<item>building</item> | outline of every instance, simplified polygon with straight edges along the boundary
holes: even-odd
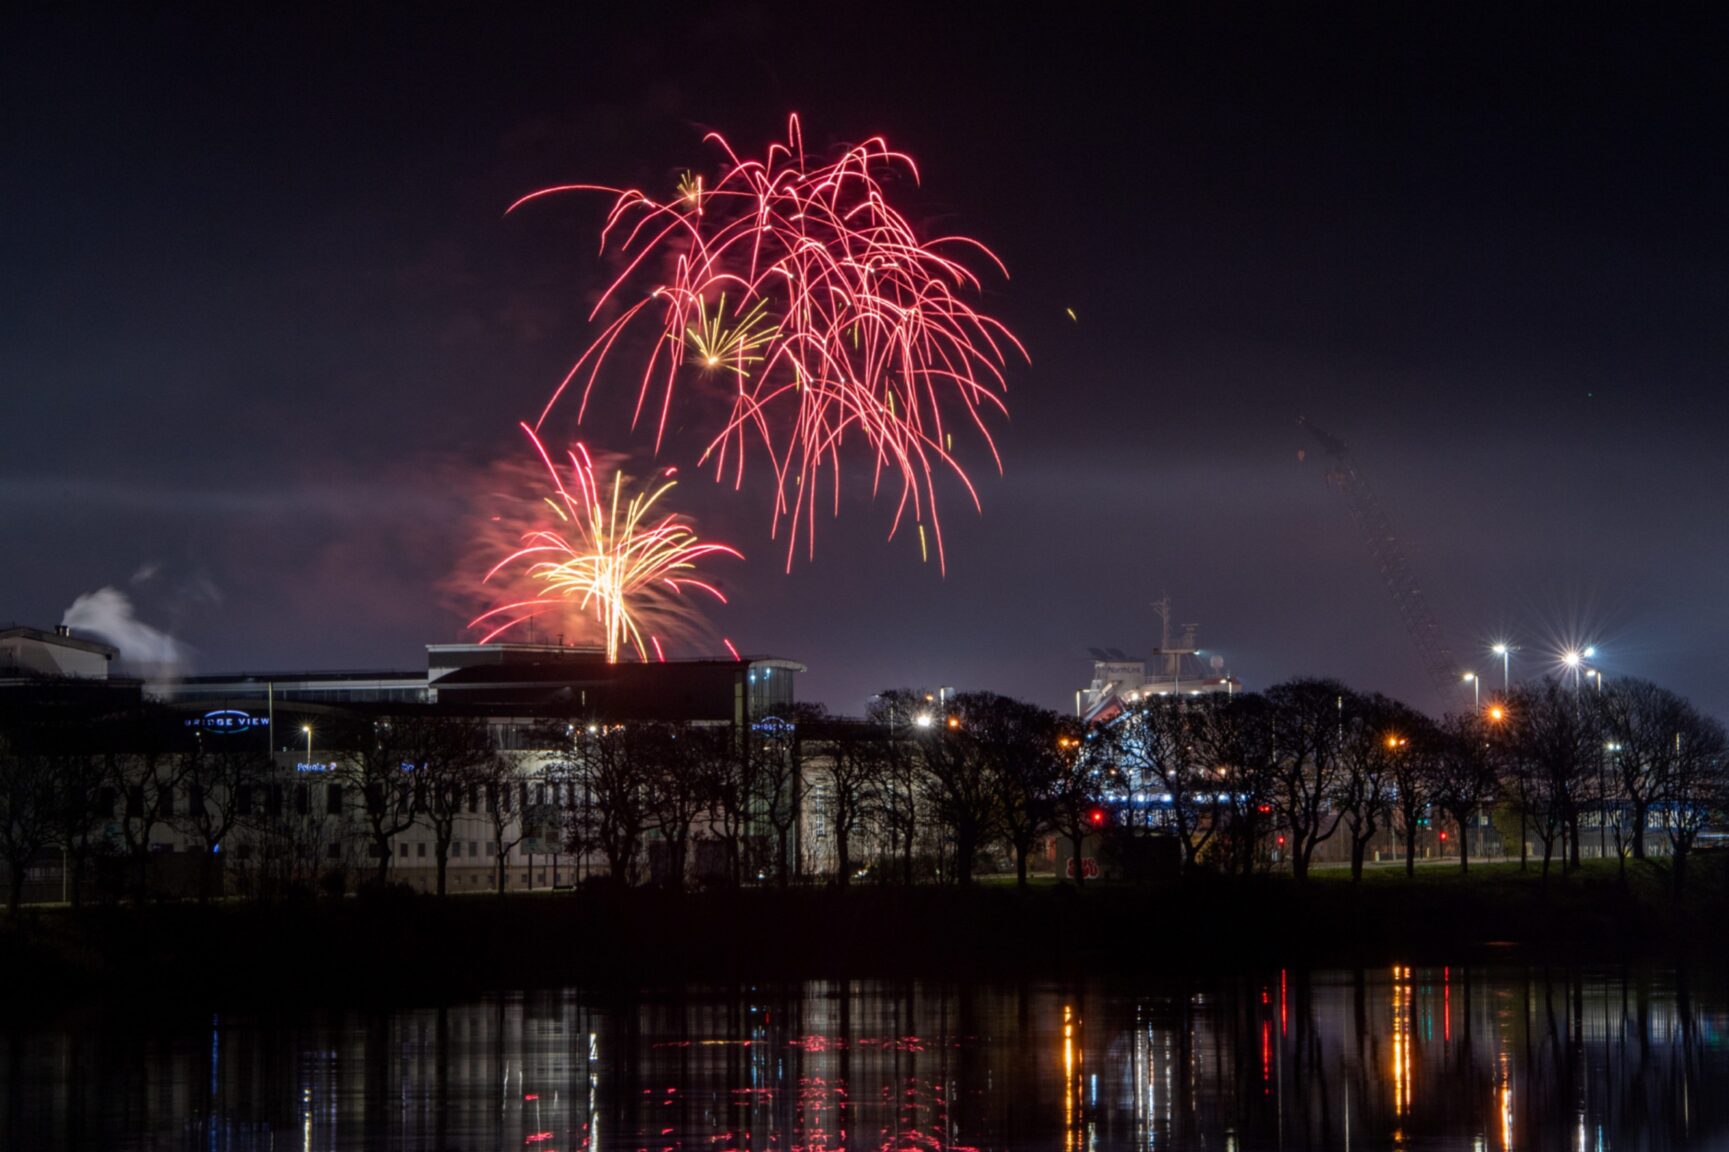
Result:
[[[793,708],[800,663],[770,657],[608,664],[599,648],[526,644],[431,644],[424,669],[347,672],[300,671],[196,676],[148,686],[106,676],[116,649],[58,632],[11,627],[0,634],[0,715],[20,723],[21,752],[50,739],[63,754],[73,728],[123,742],[131,777],[107,781],[91,834],[93,857],[149,857],[152,874],[165,889],[187,891],[218,856],[224,885],[354,881],[377,869],[376,840],[367,836],[370,797],[360,795],[353,768],[373,733],[397,720],[454,719],[483,722],[490,747],[511,754],[514,784],[468,785],[448,846],[447,888],[482,892],[498,885],[498,847],[521,839],[507,854],[506,888],[563,886],[590,872],[594,861],[570,858],[565,849],[564,813],[583,801],[564,768],[571,735],[649,721],[749,733]],[[437,841],[430,823],[410,817],[392,841],[391,878],[429,889],[437,873]],[[70,887],[58,848],[31,865],[31,899],[53,899]],[[46,699],[64,700],[74,696],[79,723],[50,731],[30,719]],[[408,790],[413,765],[402,762],[397,803],[419,804]]]
[[[0,626],[0,680],[36,679],[47,678],[86,680],[108,680],[110,665],[119,652],[113,646],[72,636],[70,627],[58,625],[52,633],[17,625]]]

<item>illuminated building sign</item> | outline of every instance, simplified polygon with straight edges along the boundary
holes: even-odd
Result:
[[[260,717],[241,710],[226,709],[210,711],[199,717],[191,718],[184,721],[186,726],[202,730],[226,734],[266,727],[269,723],[268,717]]]

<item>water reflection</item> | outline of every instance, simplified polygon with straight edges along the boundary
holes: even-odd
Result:
[[[0,1145],[10,1148],[283,1149],[763,1150],[1033,1148],[1078,1152],[1122,1148],[1566,1148],[1719,1147],[1729,1142],[1729,1062],[1725,1000],[1670,972],[1398,967],[1371,971],[1282,971],[1182,985],[921,985],[841,983],[703,991],[622,1001],[569,989],[392,1013],[333,1012],[291,1021],[233,1014],[143,1028],[108,1015],[6,1034],[0,1053]]]

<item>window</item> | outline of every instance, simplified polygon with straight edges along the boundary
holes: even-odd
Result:
[[[297,815],[308,815],[310,811],[310,788],[306,783],[295,784],[294,810]]]
[[[416,844],[416,854],[417,858],[425,858],[427,844],[423,841]]]
[[[249,784],[241,784],[236,788],[235,799],[236,814],[243,818],[253,816],[254,792],[253,786]]]
[[[507,782],[499,788],[501,805],[503,812],[508,813],[512,811],[512,796],[513,790]]]
[[[163,818],[171,818],[175,814],[173,786],[159,785],[158,792],[158,815]]]
[[[266,815],[273,818],[281,816],[283,810],[284,794],[282,785],[274,784],[268,786],[266,797]]]
[[[142,818],[144,811],[144,794],[141,786],[136,786],[128,789],[127,793],[126,814],[127,819],[137,819]]]
[[[479,842],[472,840],[469,844],[469,857],[474,858],[479,857]]]
[[[327,813],[333,815],[340,815],[343,810],[343,793],[342,786],[337,784],[328,784],[326,788]]]
[[[400,855],[405,858],[409,856],[410,852],[410,845],[406,842],[400,845],[401,849]]]

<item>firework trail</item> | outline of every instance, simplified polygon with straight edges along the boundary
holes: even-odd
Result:
[[[743,557],[727,545],[700,542],[693,530],[672,514],[654,517],[655,506],[677,482],[667,478],[657,486],[626,494],[624,474],[614,471],[609,486],[604,483],[587,449],[579,443],[570,451],[568,484],[534,430],[523,424],[552,484],[544,503],[558,520],[555,526],[524,532],[518,547],[487,571],[486,582],[507,571],[525,576],[536,593],[493,608],[472,620],[469,627],[486,629],[482,644],[542,613],[573,607],[596,622],[605,640],[607,660],[614,663],[628,645],[646,662],[650,646],[664,660],[660,638],[651,630],[690,624],[697,614],[683,594],[694,588],[725,604],[725,596],[712,585],[690,574],[701,560],[716,555]]]
[[[986,417],[1005,413],[1003,372],[1010,354],[1027,355],[1007,327],[964,301],[982,285],[963,257],[978,257],[1006,276],[1002,263],[981,243],[959,235],[922,240],[889,201],[882,179],[896,172],[919,178],[912,159],[876,137],[825,163],[806,157],[797,116],[793,116],[786,143],[771,145],[763,159],[742,159],[718,133],[706,137],[724,153],[724,165],[712,183],[686,172],[672,200],[660,202],[639,191],[569,184],[532,193],[511,207],[566,190],[604,191],[615,197],[600,242],[621,252],[626,266],[598,300],[590,320],[610,305],[622,308],[580,356],[541,413],[542,422],[573,384],[580,386],[579,423],[605,364],[628,330],[643,324],[656,334],[640,375],[632,422],[653,421],[659,451],[682,376],[696,374],[726,387],[730,402],[711,422],[701,461],[742,487],[747,451],[762,451],[775,479],[771,535],[785,531],[789,569],[801,543],[811,550],[819,502],[840,503],[842,453],[858,451],[871,476],[871,493],[896,492],[890,538],[908,518],[918,525],[922,549],[927,522],[941,566],[944,560],[935,486],[938,473],[953,473],[978,508],[977,492],[952,452],[955,426],[974,428],[1002,469]]]

